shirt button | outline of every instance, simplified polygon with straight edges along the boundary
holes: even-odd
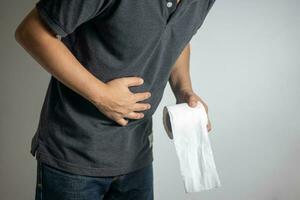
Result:
[[[172,7],[173,3],[171,2],[167,2],[167,6],[168,8]]]

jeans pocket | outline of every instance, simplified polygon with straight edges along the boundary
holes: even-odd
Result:
[[[42,179],[43,172],[42,170],[42,166],[41,162],[38,161],[37,164],[36,179],[36,187],[35,196],[35,200],[42,200],[42,190],[43,186]]]

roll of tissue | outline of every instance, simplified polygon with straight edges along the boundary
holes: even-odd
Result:
[[[174,143],[179,163],[181,175],[183,179],[184,187],[186,193],[197,192],[214,188],[220,187],[221,185],[218,173],[215,164],[207,129],[208,118],[204,106],[199,100],[196,107],[191,107],[186,103],[164,106],[163,111],[163,125],[170,139],[172,139]]]

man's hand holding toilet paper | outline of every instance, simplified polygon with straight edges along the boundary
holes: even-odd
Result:
[[[221,186],[221,184],[215,164],[212,149],[208,135],[208,131],[212,129],[207,114],[208,109],[206,104],[198,95],[194,93],[191,87],[183,87],[179,90],[178,87],[173,87],[173,91],[176,99],[176,104],[172,104],[164,106],[163,111],[163,124],[169,138],[173,140],[180,167],[180,172],[182,176],[186,193],[195,192],[216,188]]]
[[[193,192],[198,192],[215,188],[220,187],[221,183],[216,168],[208,133],[212,129],[210,121],[208,117],[208,109],[207,105],[193,90],[190,74],[190,62],[190,44],[188,44],[182,52],[174,65],[169,78],[169,82],[176,99],[176,105],[166,105],[163,109],[163,124],[168,136],[174,143],[179,163],[181,175],[183,179],[184,186],[186,193]]]
[[[204,107],[206,111],[207,119],[208,117],[207,129],[208,133],[212,128],[211,123],[208,116],[208,108],[206,104],[198,95],[193,92],[191,79],[190,74],[190,57],[191,47],[190,43],[188,43],[176,61],[171,71],[169,79],[169,82],[173,92],[176,98],[176,104],[181,103],[186,103],[191,107],[196,107],[197,105],[197,101],[200,101]]]
[[[197,101],[200,101],[203,105],[206,111],[208,119],[207,128],[207,129],[209,133],[212,129],[211,123],[208,114],[208,107],[206,103],[194,92],[190,89],[184,89],[186,90],[181,90],[175,93],[176,100],[176,104],[181,103],[186,103],[191,107],[196,107],[197,105]]]

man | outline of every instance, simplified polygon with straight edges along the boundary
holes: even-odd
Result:
[[[162,97],[165,86],[169,82],[176,98],[176,103],[186,102],[193,108],[198,100],[202,102],[207,110],[207,106],[201,98],[193,92],[189,72],[190,40],[200,27],[215,0],[157,0],[40,0],[35,7],[24,19],[15,31],[15,38],[35,60],[50,73],[51,77],[42,109],[37,130],[32,140],[31,153],[38,160],[37,174],[36,199],[57,200],[86,199],[91,200],[102,199],[135,199],[147,200],[153,199],[152,138],[152,117]],[[210,122],[207,128],[211,130]]]

